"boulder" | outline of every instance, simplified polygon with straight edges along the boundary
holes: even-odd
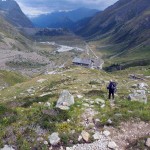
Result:
[[[56,107],[61,109],[64,110],[69,110],[69,106],[70,106],[74,104],[74,99],[73,95],[70,94],[69,91],[66,90],[62,91],[62,92],[57,102]]]
[[[89,133],[83,130],[81,134],[82,138],[87,142],[89,141],[90,135]]]
[[[128,99],[132,101],[136,101],[140,102],[147,103],[147,98],[145,90],[136,90],[134,93],[130,94],[129,93]]]
[[[146,142],[146,146],[149,147],[150,147],[150,138],[148,138]]]
[[[116,149],[118,147],[114,141],[112,141],[108,143],[108,147],[111,149]]]
[[[53,133],[49,136],[48,137],[50,144],[54,146],[58,144],[60,141],[59,134],[56,132]]]

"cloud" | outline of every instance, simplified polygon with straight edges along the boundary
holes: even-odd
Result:
[[[66,10],[70,10],[75,9],[81,7],[95,8],[101,10],[102,10],[116,2],[118,0],[16,0],[20,6],[24,13],[30,17],[33,17],[42,14],[50,13],[54,11]]]

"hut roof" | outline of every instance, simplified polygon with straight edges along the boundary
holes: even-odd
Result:
[[[76,58],[78,57],[74,58],[72,62],[75,63],[81,64],[90,65],[91,63],[91,59],[82,58],[84,59],[80,58]]]

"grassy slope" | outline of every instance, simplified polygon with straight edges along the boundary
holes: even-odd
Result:
[[[24,82],[28,79],[27,78],[20,74],[15,72],[5,71],[4,70],[0,70],[0,84],[1,86],[5,84],[11,86],[12,86],[18,83]]]
[[[132,90],[131,85],[142,81],[131,80],[128,78],[128,74],[134,73],[150,75],[150,72],[148,68],[141,69],[135,68],[119,72],[114,72],[113,74],[109,74],[102,71],[95,70],[91,70],[83,68],[74,67],[66,70],[62,70],[64,73],[53,75],[45,75],[37,77],[26,82],[15,85],[4,90],[0,92],[1,96],[0,101],[0,119],[1,117],[0,126],[1,133],[0,136],[1,146],[6,143],[3,141],[8,141],[7,144],[12,144],[17,146],[20,150],[29,149],[29,147],[33,147],[33,145],[42,149],[48,149],[41,143],[37,142],[38,135],[35,130],[40,126],[43,133],[42,137],[46,140],[48,140],[48,135],[55,131],[59,132],[61,137],[62,143],[64,145],[70,145],[69,140],[73,140],[74,145],[77,141],[80,132],[85,128],[78,123],[81,121],[81,115],[85,108],[82,104],[85,103],[83,99],[88,99],[93,101],[97,98],[101,98],[106,100],[106,106],[103,110],[98,104],[94,103],[94,109],[100,113],[94,118],[99,118],[101,121],[101,126],[106,125],[108,119],[113,119],[113,126],[117,125],[121,121],[125,121],[134,118],[134,119],[139,118],[145,121],[150,121],[150,116],[149,112],[150,106],[150,100],[147,105],[136,102],[131,102],[127,100],[127,97],[131,90]],[[55,108],[55,105],[60,93],[64,89],[69,90],[75,97],[75,105],[73,105],[69,111],[61,111]],[[116,100],[116,107],[112,108],[110,107],[110,103],[107,99],[107,92],[106,87],[107,83],[111,78],[115,79],[118,83],[118,90]],[[46,81],[40,84],[36,81],[40,79],[46,79]],[[41,98],[40,95],[48,92],[52,92],[48,95]],[[82,99],[78,99],[75,95],[80,94],[84,96]],[[33,89],[33,92],[31,94],[27,92],[27,89]],[[46,102],[52,103],[50,107],[45,106]],[[70,134],[70,130],[75,130],[76,134]],[[150,87],[150,82],[147,78],[145,82],[147,82]],[[117,116],[114,114],[122,114],[121,116]],[[71,122],[67,122],[67,119],[71,120]],[[34,144],[33,143],[31,139],[34,139]],[[96,88],[92,87],[94,84]],[[28,138],[30,134],[30,139]]]

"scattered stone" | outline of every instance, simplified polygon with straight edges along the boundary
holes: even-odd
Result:
[[[48,102],[46,102],[45,105],[46,107],[50,107],[52,105]]]
[[[150,147],[150,138],[148,138],[146,142],[146,146],[149,147]]]
[[[38,142],[42,142],[44,139],[42,137],[38,137],[37,140]]]
[[[27,92],[30,94],[34,93],[35,91],[33,87],[29,88],[31,89],[27,89]]]
[[[52,133],[48,138],[50,142],[50,144],[54,146],[58,144],[60,141],[59,135],[56,131],[55,133]]]
[[[16,150],[11,147],[12,146],[5,145],[4,144],[4,148],[0,149],[1,150]]]
[[[95,119],[95,126],[98,127],[101,125],[100,119]]]
[[[65,149],[61,146],[59,150],[63,150]]]
[[[139,87],[138,86],[137,84],[134,84],[130,87],[135,88]]]
[[[106,129],[103,133],[106,137],[110,135],[110,132],[107,130]]]
[[[83,106],[88,107],[90,106],[88,103],[84,103]]]
[[[101,108],[104,108],[105,106],[105,104],[101,105]]]
[[[95,98],[95,103],[99,104],[100,103],[105,104],[105,101],[102,99],[97,98],[96,100]]]
[[[92,85],[92,88],[96,89],[98,87],[96,85]]]
[[[107,122],[108,124],[112,124],[112,120],[110,119],[108,119]]]
[[[48,141],[44,141],[44,145],[48,145]]]
[[[112,141],[108,143],[108,147],[112,149],[116,149],[118,147],[114,141]]]
[[[84,97],[81,95],[77,95],[77,99],[78,98],[80,99]]]
[[[96,132],[93,136],[94,140],[100,140],[102,136],[100,132]]]
[[[90,135],[89,133],[83,130],[81,134],[82,138],[87,142],[89,141]]]
[[[79,143],[82,139],[82,136],[80,135],[78,138]]]
[[[72,95],[68,92],[70,91],[64,90],[61,94],[57,102],[57,103],[56,107],[61,109],[64,110],[69,110],[70,108],[68,107],[74,104],[74,99],[73,95]]]
[[[53,94],[50,92],[47,93],[44,93],[39,96],[40,97],[42,97]]]
[[[72,148],[66,147],[66,150],[72,150]]]
[[[42,83],[46,81],[46,79],[41,79],[37,80],[38,83]]]

